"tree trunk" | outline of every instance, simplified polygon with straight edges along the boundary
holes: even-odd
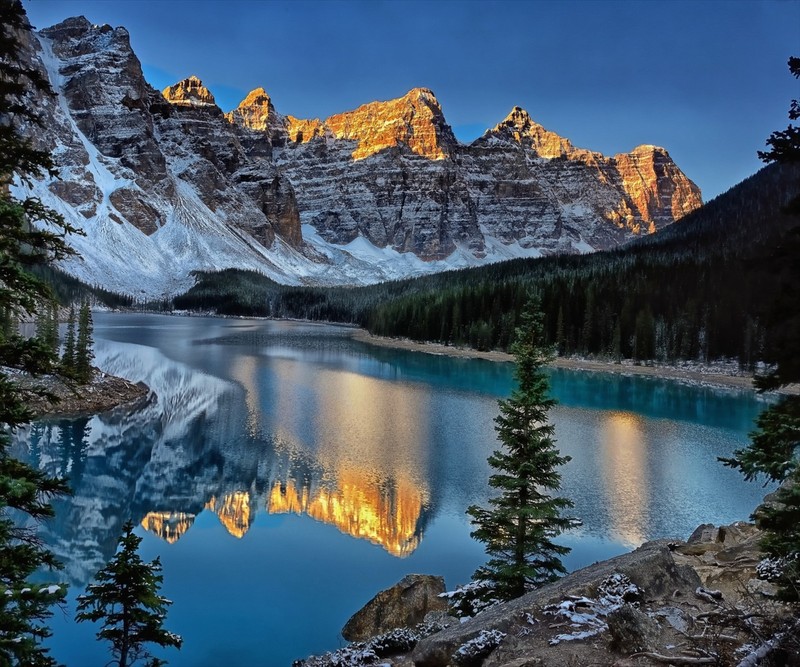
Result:
[[[526,543],[527,522],[523,516],[518,516],[515,550],[515,565],[521,569],[526,563],[526,553],[525,549]],[[525,577],[521,573],[513,584],[513,597],[519,597],[525,593]],[[519,496],[519,508],[522,509],[526,508],[528,504],[528,488],[526,484],[520,489]]]

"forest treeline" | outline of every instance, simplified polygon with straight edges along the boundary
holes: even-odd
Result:
[[[284,287],[256,273],[234,270],[198,274],[196,286],[173,301],[174,308],[232,315],[287,317],[359,324],[375,334],[485,349],[508,349],[529,291],[537,292],[543,306],[547,341],[565,355],[580,354],[647,360],[737,358],[744,368],[767,356],[773,334],[766,306],[781,289],[786,277],[774,268],[772,260],[779,253],[789,231],[797,225],[797,218],[783,213],[784,205],[800,192],[800,169],[772,164],[668,228],[616,250],[580,256],[568,255],[512,261],[365,287],[345,288]]]

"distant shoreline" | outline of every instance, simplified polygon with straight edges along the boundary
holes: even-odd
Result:
[[[727,372],[721,366],[695,366],[687,368],[665,365],[637,365],[628,360],[618,363],[610,361],[595,360],[567,357],[559,357],[550,365],[555,368],[608,373],[630,376],[640,376],[681,381],[693,384],[754,391],[752,374],[734,374]],[[435,343],[423,343],[410,340],[376,336],[363,329],[356,329],[351,336],[354,340],[375,346],[445,356],[486,360],[496,362],[513,362],[513,356],[505,352],[497,351],[480,351],[468,348],[453,347]],[[778,392],[784,394],[800,395],[800,385],[791,385]]]

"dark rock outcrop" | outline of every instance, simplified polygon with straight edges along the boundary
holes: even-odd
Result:
[[[26,403],[37,418],[54,416],[71,417],[105,412],[120,406],[130,406],[148,400],[149,390],[145,384],[131,382],[123,378],[107,374],[95,369],[91,381],[84,385],[77,385],[62,378],[50,375],[37,377],[23,376],[16,378],[25,396]],[[40,396],[34,391],[42,389],[50,395]]]
[[[572,573],[558,581],[544,586],[521,597],[485,611],[461,624],[451,626],[440,632],[421,641],[410,655],[416,667],[444,667],[449,664],[451,656],[458,648],[484,631],[497,630],[505,632],[519,624],[519,619],[550,604],[554,604],[573,596],[595,596],[599,585],[604,579],[618,573],[624,574],[643,591],[645,598],[671,596],[676,593],[688,597],[700,584],[700,579],[690,567],[676,565],[667,542],[663,540],[646,543],[633,552],[600,562]]]
[[[349,619],[342,630],[342,636],[349,641],[363,640],[396,628],[412,628],[423,621],[428,613],[434,611],[446,611],[447,604],[439,595],[445,592],[444,578],[436,576],[413,574],[405,577],[395,585],[378,593],[360,610]]]

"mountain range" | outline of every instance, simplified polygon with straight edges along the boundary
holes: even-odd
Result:
[[[42,115],[42,126],[21,128],[53,155],[61,176],[14,186],[20,196],[35,195],[87,234],[68,239],[80,255],[62,262],[61,268],[86,282],[147,300],[184,292],[195,282],[191,272],[235,267],[255,270],[283,284],[353,285],[370,283],[514,258],[609,249],[670,224],[702,205],[700,190],[683,174],[663,148],[647,145],[610,157],[573,146],[570,141],[540,126],[520,106],[468,146],[457,141],[432,90],[419,87],[394,100],[370,103],[326,119],[302,119],[279,113],[264,88],[250,92],[237,108],[225,114],[199,78],[191,76],[159,92],[147,83],[125,28],[94,25],[81,16],[26,36],[26,58],[48,77],[56,96],[29,96]]]

